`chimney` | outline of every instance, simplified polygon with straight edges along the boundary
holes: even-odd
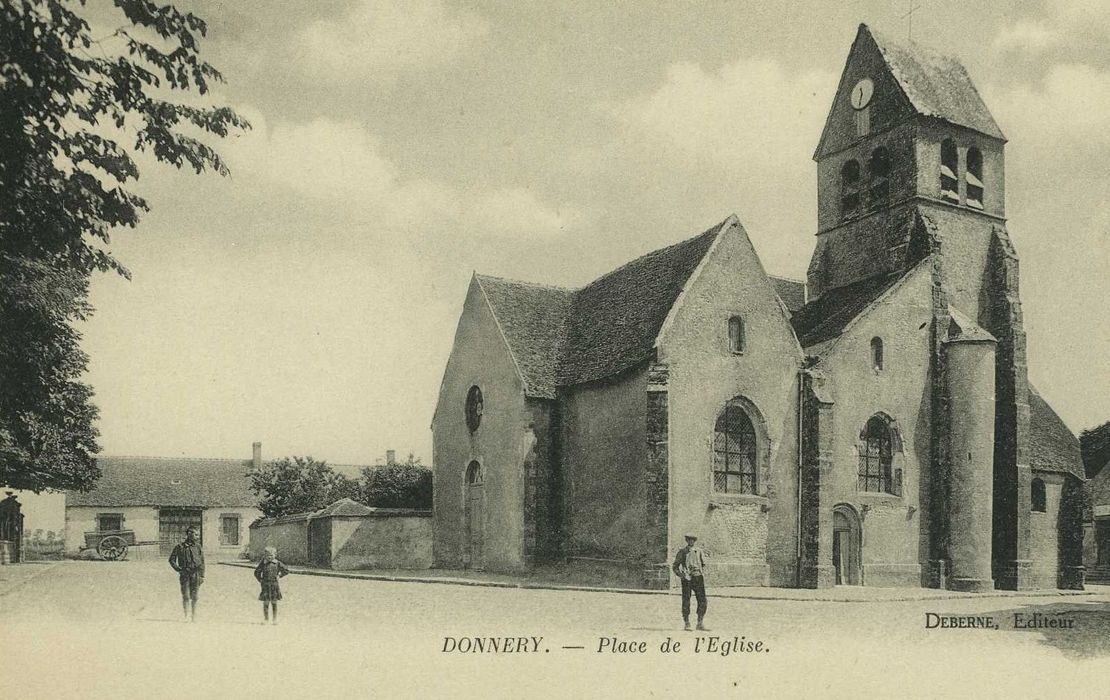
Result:
[[[255,469],[261,468],[262,462],[262,442],[254,442],[252,448],[253,446],[252,464]]]
[[[391,464],[396,462],[396,451],[391,449],[386,451],[386,460],[387,464]]]

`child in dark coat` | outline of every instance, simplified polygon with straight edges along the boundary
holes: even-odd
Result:
[[[270,546],[265,548],[263,557],[255,571],[255,576],[262,586],[259,599],[263,604],[264,617],[266,621],[271,621],[270,611],[272,607],[272,624],[277,624],[277,601],[281,600],[282,596],[279,585],[279,579],[289,573],[288,569],[276,557],[276,549]]]

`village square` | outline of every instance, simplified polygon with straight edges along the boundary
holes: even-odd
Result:
[[[952,0],[850,9],[803,3],[789,21],[743,3],[589,10],[574,3],[531,8],[429,0],[265,4],[34,1],[0,5],[0,683],[21,697],[652,697],[683,692],[716,696],[1095,697],[1110,683],[1110,448],[1105,192],[1110,75],[1098,58],[1110,35],[1110,13],[1065,0],[979,14]]]

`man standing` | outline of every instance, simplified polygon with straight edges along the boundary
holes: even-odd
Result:
[[[706,566],[705,553],[696,545],[697,537],[688,533],[685,538],[687,544],[676,553],[672,568],[675,574],[680,578],[682,585],[682,604],[681,608],[685,630],[691,630],[689,618],[691,592],[696,596],[697,604],[697,630],[706,630],[704,623],[704,618],[707,608],[707,602],[704,579],[704,574]]]
[[[195,622],[195,613],[199,588],[204,579],[205,567],[204,558],[200,543],[196,539],[196,529],[191,526],[186,529],[184,541],[175,546],[169,558],[169,562],[172,568],[179,573],[180,587],[182,598],[183,612],[186,618]]]

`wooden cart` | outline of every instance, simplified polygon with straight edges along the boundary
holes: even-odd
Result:
[[[93,531],[84,533],[85,541],[85,549],[94,549],[106,560],[112,561],[125,559],[128,547],[160,544],[160,541],[136,541],[134,531],[130,530],[106,530],[104,531]]]

